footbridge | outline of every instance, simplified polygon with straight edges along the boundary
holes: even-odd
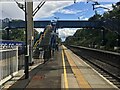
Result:
[[[56,24],[56,28],[88,28],[86,27],[91,28],[100,28],[102,25],[101,21],[87,21],[73,20],[60,20],[54,21],[46,20],[42,20],[40,21],[34,21],[34,28],[44,28],[48,25],[51,25],[51,23],[54,24]],[[3,23],[3,27],[6,28],[4,27],[9,27],[11,29],[21,28],[25,28],[25,21],[16,21],[18,22],[14,21],[10,21],[9,23]]]
[[[55,24],[56,28],[103,28],[101,29],[105,28],[110,29],[108,30],[114,31],[118,33],[120,33],[120,29],[119,25],[115,23],[117,21],[112,20],[114,21],[109,20],[99,21],[95,21],[81,20],[83,21],[79,20],[58,20],[54,21],[48,20],[41,20],[39,21],[34,21],[34,28],[44,28],[48,25],[50,25]],[[25,28],[25,21],[11,21],[7,22],[2,22],[2,28],[7,29],[14,29],[21,28]]]

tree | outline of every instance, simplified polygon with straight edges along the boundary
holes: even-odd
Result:
[[[95,15],[89,18],[88,20],[91,21],[97,21],[101,19],[101,15],[96,12],[98,11],[95,11]]]
[[[10,35],[10,39],[16,41],[25,41],[25,37],[24,32],[25,29],[17,29],[15,30],[14,28],[12,31],[11,29]]]
[[[115,31],[116,29],[119,30],[120,26],[119,27],[120,23],[120,2],[117,2],[116,5],[112,5],[113,9],[113,10],[106,12],[102,15],[100,15],[96,12],[95,11],[95,15],[89,18],[89,21],[96,21],[100,20],[102,21],[106,21],[106,23],[108,26],[111,25],[111,23],[113,27],[111,28],[108,27],[108,29],[105,29],[106,33],[105,35],[105,39],[106,43],[105,44],[106,50],[113,50],[114,46],[116,46],[116,42],[118,44],[116,41],[118,38],[119,40],[120,34],[118,36],[118,33],[115,33]],[[100,46],[101,45],[102,37],[101,33],[101,29],[85,28],[80,30],[75,31],[77,32],[72,36],[70,36],[66,38],[65,43],[68,45],[78,45],[88,47],[90,45],[94,45],[92,46],[96,45]],[[115,26],[116,27],[118,28],[116,28],[114,29]],[[108,23],[110,24],[107,24]]]

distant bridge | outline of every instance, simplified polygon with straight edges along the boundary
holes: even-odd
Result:
[[[58,28],[100,28],[102,26],[100,21],[87,21],[73,20],[59,20],[55,22],[52,22],[49,20],[44,20],[42,21],[34,21],[34,28],[44,28],[48,25],[50,25],[51,23],[55,24],[54,23],[58,24],[55,26]],[[9,29],[21,28],[25,28],[25,21],[19,21],[15,22],[17,21],[14,21],[10,22],[6,24],[3,23],[4,28],[5,26],[9,27]]]
[[[115,31],[120,34],[120,28],[118,24],[117,25],[115,21],[104,20],[106,21],[87,21],[83,20],[85,21],[75,20],[58,20],[55,22],[50,21],[52,20],[43,20],[41,21],[34,21],[34,28],[44,28],[48,25],[50,25],[56,23],[56,25],[57,23],[56,28],[103,28],[103,27],[108,29],[112,31]],[[8,23],[3,22],[2,24],[3,28],[7,28],[6,27],[10,29],[23,28],[25,28],[25,21],[11,21]]]

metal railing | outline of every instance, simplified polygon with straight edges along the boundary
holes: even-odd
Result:
[[[2,49],[4,48],[0,48],[1,49],[0,52],[0,85],[1,85],[11,78],[13,76],[18,72],[18,47],[17,46],[9,49],[8,48],[4,49],[6,48]]]

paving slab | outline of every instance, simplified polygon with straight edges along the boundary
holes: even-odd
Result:
[[[35,89],[37,88],[38,90],[41,89],[55,89],[60,90],[65,88],[64,84],[65,80],[64,79],[64,75],[62,61],[62,52],[61,54],[62,49],[58,50],[60,51],[56,51],[54,57],[52,58],[44,64],[39,65],[33,69],[31,67],[31,71],[29,73],[30,76],[29,79],[24,79],[24,76],[20,79],[13,85],[8,89],[10,90],[18,89],[20,90]],[[70,65],[66,57],[65,58],[66,72],[68,83],[69,90],[70,89],[80,89],[76,77],[73,72],[71,68],[78,69],[78,70],[79,72],[79,69],[83,76],[82,78],[84,78],[89,84],[92,88],[92,90],[98,90],[96,89],[104,90],[108,89],[109,90],[116,90],[113,84],[110,83],[101,76],[91,67],[80,58],[70,51],[71,50],[65,49],[68,50],[71,57],[74,62],[75,62],[76,66],[70,66]],[[14,80],[18,79],[18,77],[16,77],[12,79]],[[9,83],[11,83],[10,81],[8,84],[9,87]],[[81,80],[80,78],[79,80]]]
[[[73,75],[75,74],[68,74],[70,73],[67,74],[68,80],[68,87],[71,88],[80,88],[78,84],[75,76]]]
[[[107,80],[95,70],[89,65],[85,62],[79,57],[72,52],[73,51],[68,50],[68,52],[70,56],[79,69],[82,74],[83,74],[84,78],[89,84],[91,87],[91,88],[96,89],[94,88],[98,89],[102,89],[101,88],[105,89],[109,89],[112,88],[113,90],[117,90],[118,88],[109,81]]]

